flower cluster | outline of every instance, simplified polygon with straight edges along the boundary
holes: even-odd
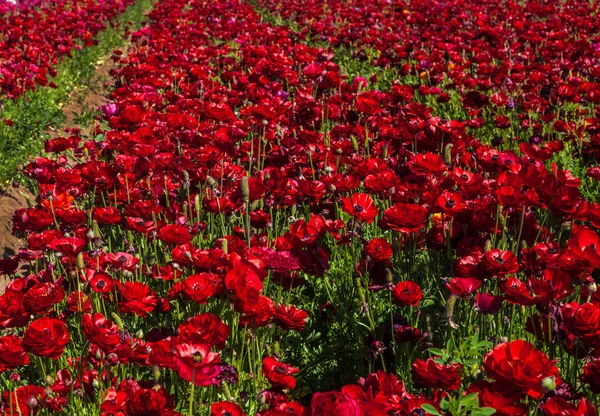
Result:
[[[60,59],[71,54],[75,50],[92,45],[96,42],[93,37],[106,27],[107,22],[114,20],[129,5],[133,4],[133,0],[108,0],[100,1],[90,0],[83,2],[67,0],[39,2],[20,1],[16,4],[5,2],[0,3],[0,95],[12,99],[21,96],[25,91],[32,90],[37,86],[52,86],[51,78],[57,75],[56,66]]]
[[[596,284],[600,262],[598,186],[596,113],[592,107],[594,54],[591,34],[597,26],[587,1],[557,9],[533,2],[501,11],[486,3],[358,2],[261,1],[261,5],[295,22],[299,30],[269,23],[252,6],[240,1],[161,0],[149,15],[149,25],[133,33],[129,52],[113,54],[115,90],[99,116],[90,141],[77,129],[45,143],[48,157],[38,157],[23,170],[39,186],[35,204],[14,213],[14,233],[27,239],[27,245],[15,256],[0,261],[0,273],[11,277],[0,302],[0,377],[8,387],[0,403],[5,414],[34,414],[40,410],[73,412],[99,407],[103,415],[193,414],[230,415],[348,415],[481,414],[523,415],[527,413],[596,415],[594,397],[600,390],[600,299]],[[380,53],[378,65],[397,65],[398,77],[388,88],[375,88],[377,77],[351,77],[337,62],[340,50],[318,44],[318,35],[358,53],[372,47]],[[528,131],[532,139],[491,140],[490,134],[507,135]],[[559,93],[563,81],[576,91],[568,100]],[[535,68],[544,67],[551,77],[533,76]]]

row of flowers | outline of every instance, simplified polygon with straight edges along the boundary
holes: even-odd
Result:
[[[0,96],[10,99],[20,97],[24,92],[32,90],[39,86],[53,86],[51,79],[57,75],[56,66],[61,58],[68,56],[75,50],[95,44],[94,37],[124,11],[126,7],[134,3],[132,0],[108,0],[100,1],[90,0],[83,2],[66,0],[36,3],[21,2],[17,4],[7,3],[0,4]]]
[[[548,160],[564,151],[562,140],[549,141],[544,147],[500,150],[476,137],[487,132],[477,113],[460,120],[442,119],[415,99],[420,92],[398,80],[388,92],[369,89],[366,78],[346,79],[329,49],[310,46],[288,28],[265,23],[251,7],[241,2],[163,0],[149,16],[150,25],[134,33],[129,55],[114,54],[116,88],[91,141],[84,141],[78,131],[46,142],[46,151],[55,155],[36,159],[24,171],[40,185],[35,206],[14,213],[14,232],[27,238],[27,246],[13,258],[0,261],[0,272],[12,278],[0,301],[0,377],[8,387],[1,398],[6,414],[34,414],[45,410],[75,413],[86,406],[100,406],[104,415],[180,414],[347,415],[443,414],[467,408],[474,414],[521,415],[538,409],[546,414],[596,414],[593,394],[600,393],[600,300],[594,279],[600,264],[599,245],[600,207],[581,196],[581,180]]]

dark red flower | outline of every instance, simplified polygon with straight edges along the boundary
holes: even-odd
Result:
[[[384,231],[389,229],[405,233],[415,232],[421,230],[427,223],[429,218],[429,214],[427,210],[421,206],[416,204],[412,204],[396,203],[385,211],[379,225]]]
[[[85,337],[89,342],[98,346],[106,352],[111,352],[119,344],[121,339],[118,326],[106,318],[100,313],[96,313],[92,314],[87,314],[83,315],[81,323]]]
[[[211,416],[245,416],[241,408],[237,404],[230,402],[216,402],[211,405]]]
[[[62,355],[64,350],[70,339],[69,332],[64,322],[60,320],[51,318],[39,318],[29,324],[24,334],[23,343],[25,350],[34,354],[34,355],[48,357],[52,359],[57,359]]]
[[[230,332],[229,326],[223,323],[220,317],[209,313],[205,313],[189,318],[177,328],[181,339],[185,342],[192,344],[207,344],[212,346],[216,346],[220,349],[224,349],[226,340],[229,338]]]
[[[173,356],[174,367],[181,378],[198,386],[203,386],[214,385],[218,383],[221,372],[220,358],[218,353],[210,352],[210,346],[206,344],[196,344],[180,343],[174,347]]]
[[[271,384],[274,389],[293,389],[296,384],[296,380],[293,375],[299,372],[298,369],[287,364],[283,363],[272,357],[268,356],[263,359],[262,366],[262,372],[263,374]]]
[[[581,377],[581,381],[589,385],[592,392],[596,394],[600,394],[600,359],[587,362],[583,368],[583,373]]]
[[[457,390],[460,386],[460,374],[461,368],[460,364],[444,365],[436,363],[433,358],[430,358],[425,361],[418,359],[411,365],[411,375],[416,386],[420,388],[430,388],[446,390]]]
[[[342,392],[331,392],[321,393],[317,392],[312,396],[311,405],[311,416],[328,416],[332,415],[343,416],[364,416],[359,402],[351,396]]]
[[[20,366],[29,364],[30,361],[29,356],[24,350],[21,338],[13,335],[8,335],[0,338],[0,372],[2,372],[10,369],[14,369]]]
[[[351,215],[360,221],[367,223],[370,223],[374,220],[378,213],[378,209],[373,205],[374,201],[369,195],[361,193],[355,193],[351,197],[342,199],[342,210]]]
[[[119,285],[119,295],[121,299],[118,303],[120,311],[124,313],[134,313],[139,316],[145,316],[154,309],[158,302],[155,292],[150,289],[147,285],[141,282],[127,282]]]
[[[540,398],[543,392],[542,380],[547,377],[556,377],[557,385],[560,384],[558,368],[554,364],[544,353],[534,348],[532,344],[522,340],[515,340],[515,341],[503,343],[497,346],[484,357],[483,368],[488,376],[495,381],[511,386],[526,394],[533,398]]]
[[[410,305],[411,306],[418,306],[419,302],[423,298],[423,294],[421,289],[419,285],[413,282],[409,281],[403,281],[396,284],[393,290],[392,295],[394,301],[397,305],[402,306]]]
[[[279,305],[274,311],[273,322],[283,329],[286,330],[302,331],[305,325],[308,316],[306,312],[302,310],[298,309],[292,305],[288,306],[284,305]]]

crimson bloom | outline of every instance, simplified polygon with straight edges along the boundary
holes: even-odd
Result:
[[[392,294],[393,299],[396,304],[400,306],[404,306],[408,305],[413,306],[418,306],[419,302],[423,298],[423,294],[421,289],[419,285],[413,282],[409,281],[398,282],[394,288]]]
[[[7,370],[16,368],[20,366],[29,364],[29,355],[25,352],[21,338],[13,335],[8,335],[0,338],[0,373]]]
[[[174,347],[173,356],[173,362],[176,370],[180,377],[185,380],[193,383],[198,386],[203,386],[214,385],[218,383],[221,372],[220,358],[218,353],[210,352],[210,346],[206,344],[196,344],[180,343]]]
[[[274,389],[293,389],[296,384],[296,380],[293,375],[299,372],[299,369],[279,361],[273,357],[268,356],[263,359],[262,368],[263,375],[269,380]]]
[[[106,318],[100,313],[96,313],[92,314],[85,314],[82,318],[82,326],[85,337],[91,343],[95,344],[106,352],[111,352],[120,342],[120,335],[118,326]]]
[[[418,204],[412,204],[396,203],[385,211],[379,225],[384,231],[389,229],[405,233],[415,232],[420,230],[428,223],[429,214],[427,210]]]
[[[342,210],[351,215],[360,221],[367,223],[371,223],[377,215],[379,211],[373,204],[374,204],[373,198],[366,194],[362,193],[357,193],[349,197],[342,199]]]
[[[522,340],[515,340],[515,341],[503,343],[497,346],[485,356],[483,367],[487,375],[492,379],[507,386],[513,386],[513,388],[536,399],[541,397],[543,392],[542,380],[547,377],[557,377],[557,385],[561,383],[558,378],[559,372],[553,361],[548,358],[546,354],[534,348],[532,344]]]
[[[43,317],[31,322],[24,334],[23,343],[26,350],[38,356],[48,357],[52,359],[57,359],[62,355],[64,350],[70,339],[69,332],[64,322],[60,320],[52,318],[47,318]]]
[[[425,361],[418,359],[412,364],[411,373],[413,380],[416,386],[422,388],[430,388],[446,390],[457,390],[460,386],[460,372],[461,368],[460,364],[444,365],[436,363],[433,358],[430,358]]]

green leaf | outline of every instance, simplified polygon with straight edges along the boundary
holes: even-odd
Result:
[[[483,407],[483,408],[472,409],[471,416],[488,416],[492,415],[496,413],[496,409],[491,408],[487,407]]]
[[[446,352],[445,351],[438,348],[429,348],[428,351],[429,352],[432,354],[439,356],[445,356],[446,354]]]
[[[428,413],[432,415],[441,416],[441,415],[433,405],[427,404],[422,404],[421,407],[424,410]]]

